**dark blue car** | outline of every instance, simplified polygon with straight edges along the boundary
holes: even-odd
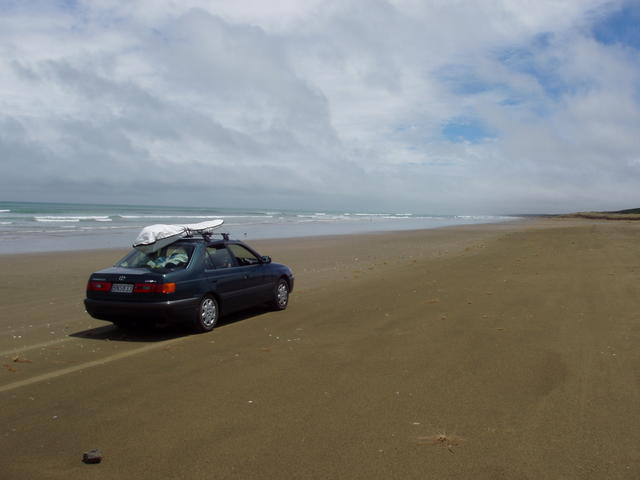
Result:
[[[113,267],[94,272],[90,277],[84,302],[87,312],[94,318],[110,321],[123,329],[144,322],[165,324],[171,322],[186,322],[195,332],[207,332],[215,327],[221,315],[262,304],[269,304],[276,310],[286,309],[294,283],[294,276],[289,267],[272,262],[270,257],[260,255],[243,242],[231,240],[225,235],[224,239],[198,238],[183,238],[156,251],[147,253],[134,249]]]

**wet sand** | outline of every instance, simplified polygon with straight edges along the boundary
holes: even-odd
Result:
[[[128,336],[107,323],[91,319],[81,305],[88,273],[113,263],[126,252],[112,251],[0,256],[0,479],[225,478],[380,478],[593,479],[640,478],[640,273],[640,223],[570,219],[538,220],[517,223],[469,226],[426,231],[251,242],[259,251],[293,267],[297,283],[288,310],[279,313],[259,309],[230,317],[211,333],[193,336],[178,328]],[[105,456],[100,465],[83,465],[82,452],[99,447]]]

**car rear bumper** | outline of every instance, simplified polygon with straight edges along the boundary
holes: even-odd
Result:
[[[120,322],[144,320],[145,321],[157,321],[161,322],[185,320],[192,314],[198,306],[199,302],[199,298],[192,298],[169,301],[155,302],[124,302],[84,298],[84,304],[87,311],[94,318],[103,320]]]

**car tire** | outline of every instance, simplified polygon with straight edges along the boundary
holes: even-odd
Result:
[[[214,329],[218,321],[220,313],[218,302],[213,295],[205,295],[201,300],[195,313],[195,316],[193,320],[193,330],[198,333],[208,332]]]
[[[282,277],[277,283],[274,290],[273,297],[271,304],[274,310],[283,310],[287,308],[289,299],[289,285],[287,281]]]

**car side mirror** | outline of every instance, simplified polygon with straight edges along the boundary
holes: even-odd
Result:
[[[262,263],[267,263],[267,264],[271,263],[272,260],[270,256],[262,256]]]

